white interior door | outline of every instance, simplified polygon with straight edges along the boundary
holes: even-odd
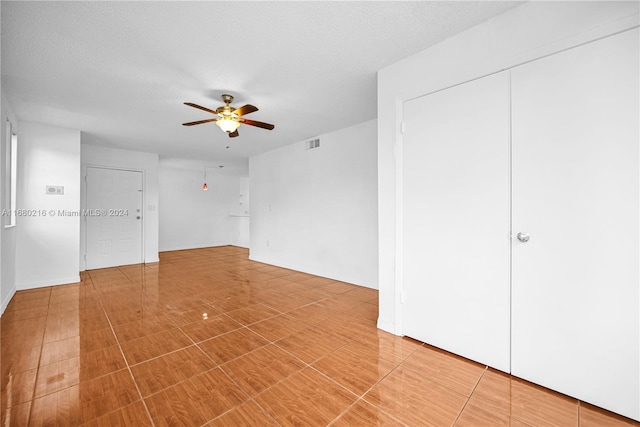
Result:
[[[503,72],[406,102],[404,106],[404,131],[402,147],[402,244],[401,269],[404,299],[403,312],[403,334],[505,371],[509,371],[510,308],[509,271],[510,242],[509,167],[509,72]]]
[[[513,230],[512,335],[512,374],[636,419],[640,417],[639,370],[639,190],[638,29],[635,29],[512,69]],[[518,232],[530,234],[530,240],[524,244],[515,237]]]
[[[143,188],[142,172],[91,167],[87,167],[86,184],[86,269],[93,269],[142,263],[142,222]]]

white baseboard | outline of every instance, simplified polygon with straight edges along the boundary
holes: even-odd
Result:
[[[205,244],[201,243],[197,244],[191,243],[171,244],[173,245],[164,246],[159,249],[159,252],[164,252],[184,250],[195,249],[199,249],[215,247],[230,246],[230,243],[223,243],[217,242],[219,243],[209,243]]]
[[[378,317],[377,326],[378,328],[385,331],[395,335],[400,335],[402,334],[397,334],[395,330],[395,324],[392,322],[388,322],[384,321],[379,318]]]
[[[22,290],[33,289],[50,286],[54,286],[68,284],[77,283],[81,282],[79,274],[72,276],[47,280],[46,281],[25,283],[17,284],[16,287],[18,290]]]
[[[17,288],[13,287],[3,301],[2,301],[0,309],[0,316],[3,314],[11,300],[15,294],[16,293],[16,289]]]
[[[335,280],[368,288],[378,290],[378,286],[374,284],[361,281],[361,280],[345,276],[339,274],[329,273],[315,269],[302,265],[291,263],[283,262],[265,257],[255,256],[250,254],[249,258],[250,260],[276,266],[306,273]]]

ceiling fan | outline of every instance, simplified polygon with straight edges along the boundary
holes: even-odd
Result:
[[[244,124],[259,127],[264,129],[273,130],[275,125],[243,118],[243,116],[253,112],[258,111],[258,107],[248,104],[236,109],[230,105],[233,100],[233,96],[224,93],[221,98],[226,105],[218,107],[215,111],[193,103],[185,102],[184,104],[216,115],[218,116],[214,118],[191,122],[183,123],[184,126],[191,126],[210,122],[214,122],[225,132],[231,137],[237,137],[239,134],[237,130],[240,124]]]

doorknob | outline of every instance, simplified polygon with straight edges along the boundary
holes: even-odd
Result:
[[[139,220],[139,219],[142,217],[138,216],[135,218]]]
[[[528,242],[530,238],[530,236],[528,233],[520,232],[519,232],[516,237],[517,237],[519,241],[524,242]]]

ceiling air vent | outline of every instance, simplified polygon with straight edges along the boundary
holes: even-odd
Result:
[[[308,150],[317,148],[320,146],[320,142],[319,138],[317,138],[306,142],[306,149]]]

